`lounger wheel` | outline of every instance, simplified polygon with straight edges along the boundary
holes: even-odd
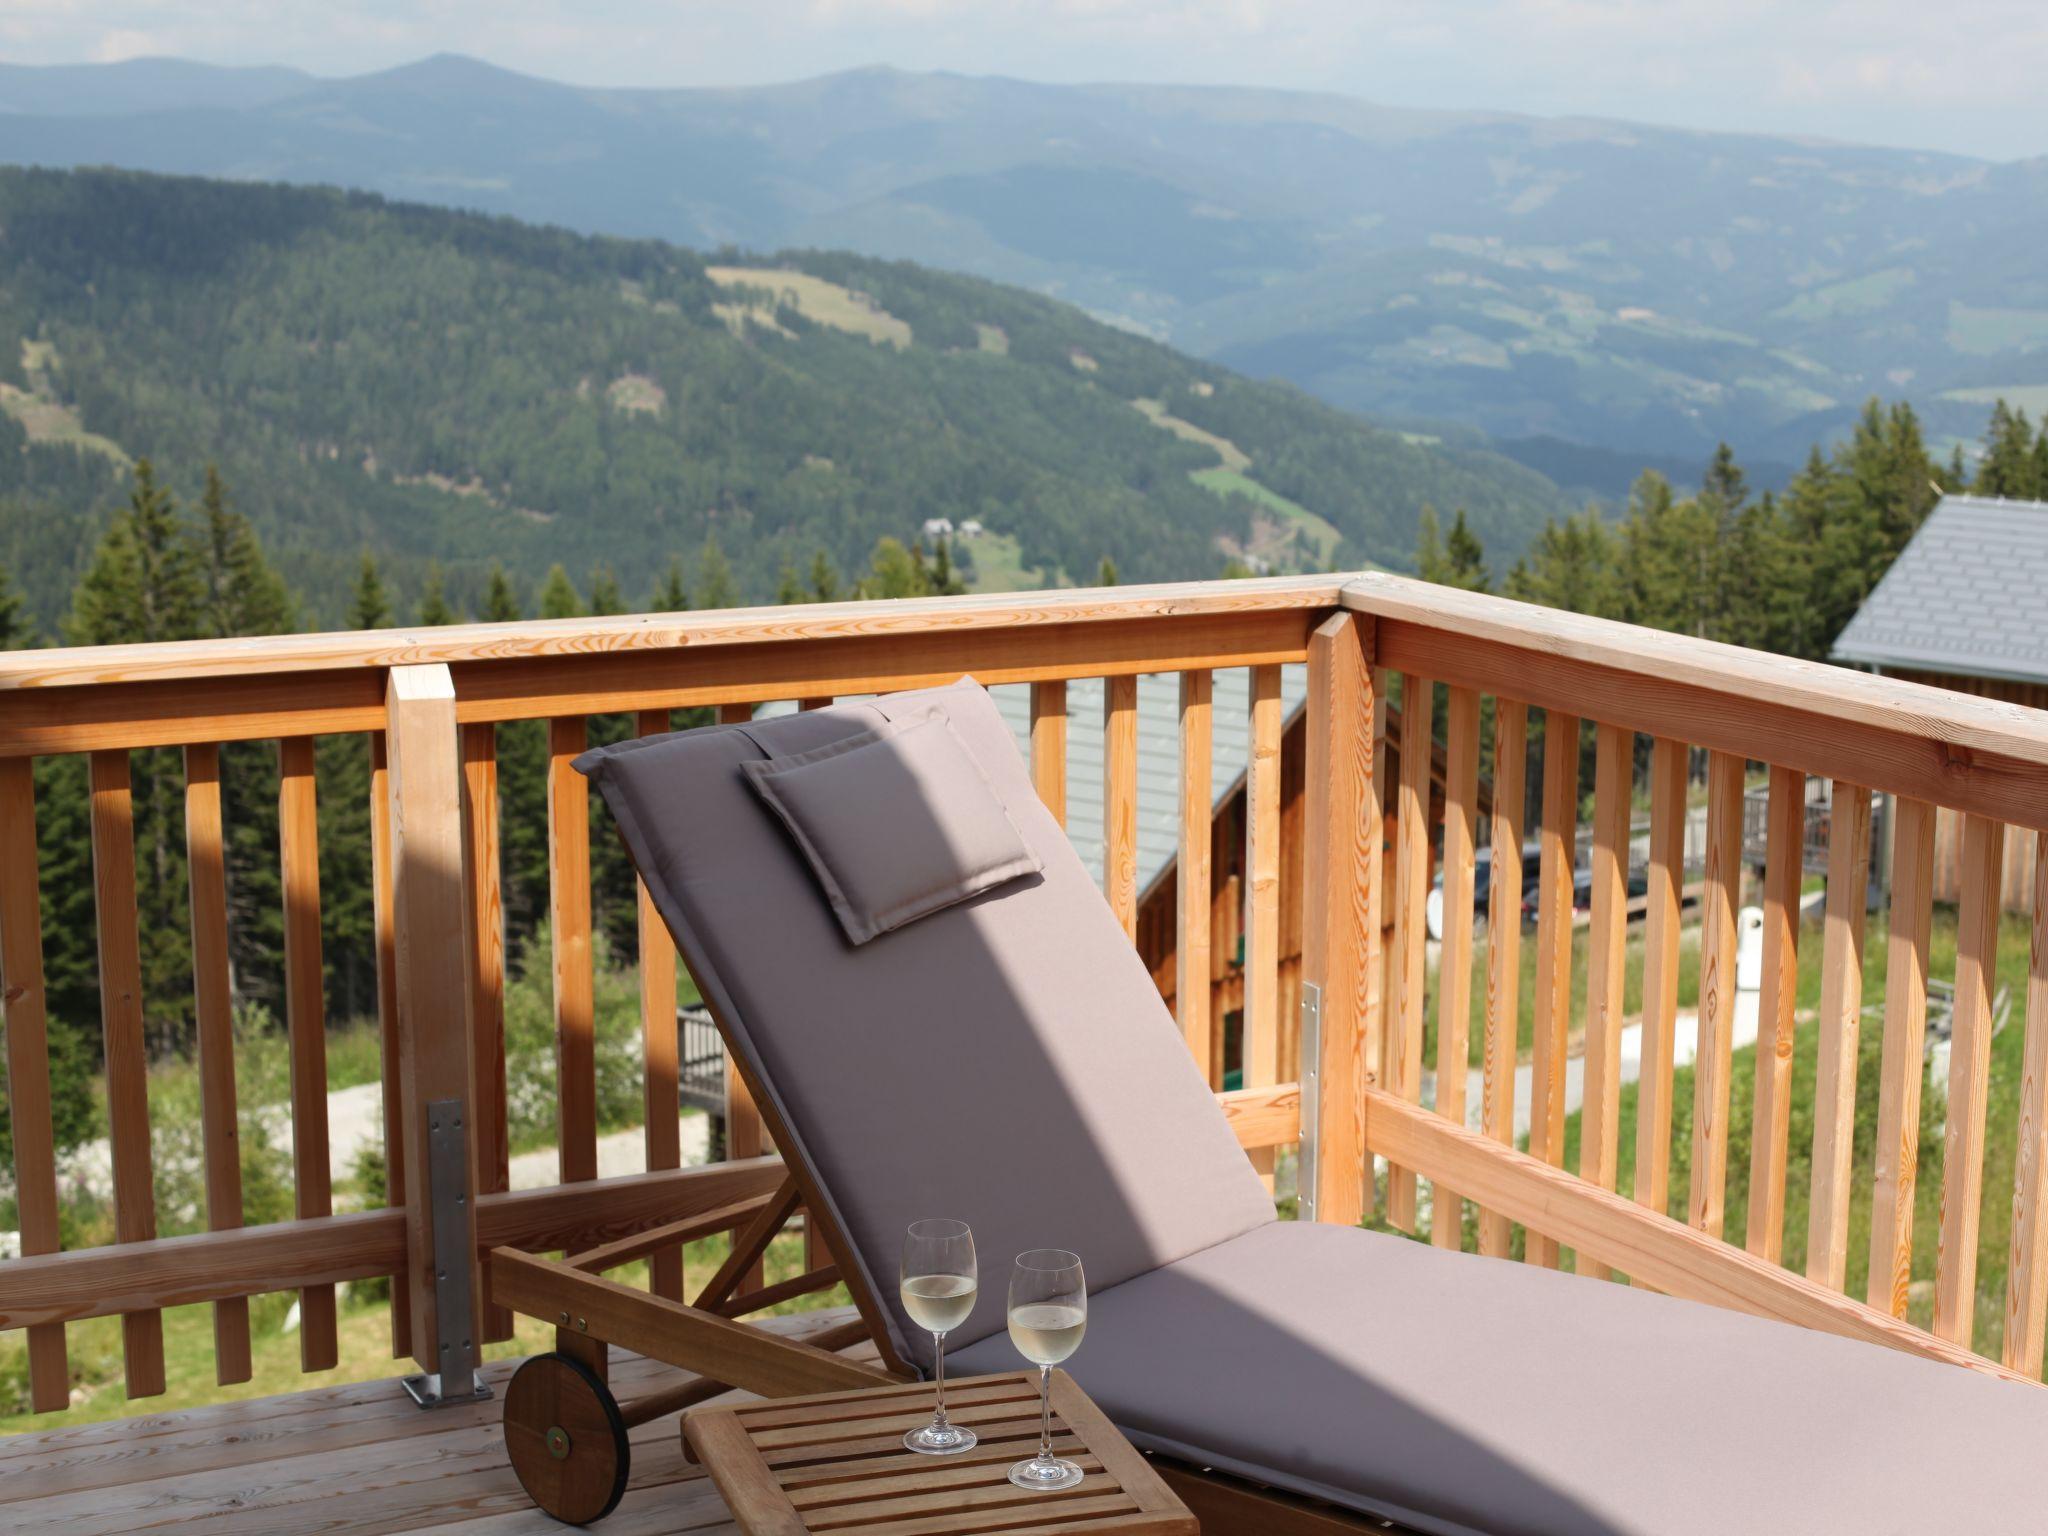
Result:
[[[542,1511],[567,1524],[586,1525],[602,1519],[614,1509],[626,1488],[630,1470],[630,1447],[627,1429],[615,1398],[595,1373],[579,1361],[557,1352],[529,1358],[514,1374],[506,1390],[503,1423],[507,1454],[521,1485]]]

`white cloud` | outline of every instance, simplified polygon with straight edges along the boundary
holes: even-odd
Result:
[[[286,62],[327,74],[383,68],[442,49],[480,54],[514,69],[595,84],[735,84],[794,78],[870,63],[1049,79],[1226,82],[1339,91],[1401,105],[1439,105],[1620,117],[1722,128],[1766,129],[1971,150],[2001,156],[2048,152],[2048,9],[2037,0],[1969,0],[1933,7],[1920,0],[0,0],[0,49],[17,61],[73,60],[160,52],[239,63]]]
[[[160,53],[164,51],[160,43],[149,33],[131,28],[118,28],[104,33],[93,49],[93,58],[100,62],[118,62]]]

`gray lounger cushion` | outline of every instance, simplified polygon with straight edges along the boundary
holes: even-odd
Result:
[[[967,683],[763,721],[631,741],[585,754],[577,764],[601,786],[640,871],[701,988],[782,1111],[890,1317],[905,1358],[929,1361],[930,1338],[910,1325],[895,1297],[901,1234],[911,1220],[937,1215],[971,1222],[984,1271],[979,1301],[957,1344],[1003,1329],[1009,1262],[1023,1249],[1056,1245],[1081,1252],[1093,1285],[1113,1285],[1273,1219],[1270,1201],[1213,1102],[1145,968],[1035,790],[1001,716],[983,689]],[[849,945],[790,838],[745,781],[745,763],[797,755],[939,707],[1043,868],[856,947]]]
[[[578,761],[597,777],[692,969],[792,1125],[912,1359],[929,1355],[894,1301],[900,1230],[919,1215],[959,1215],[975,1224],[984,1271],[980,1305],[957,1339],[960,1370],[1014,1369],[1018,1361],[1000,1328],[1008,1259],[1046,1243],[1081,1251],[1093,1290],[1088,1338],[1068,1368],[1134,1438],[1153,1448],[1453,1536],[1835,1536],[1839,1533],[2042,1532],[2048,1524],[2037,1473],[2048,1447],[2048,1392],[1685,1301],[1351,1229],[1278,1222],[1131,947],[1036,794],[1000,716],[980,690],[965,687],[607,747]],[[939,702],[1045,868],[858,947],[848,946],[786,835],[742,782],[744,762],[804,752]]]
[[[1435,1248],[1359,1229],[1277,1221],[1092,1297],[1087,1339],[1066,1367],[1131,1438],[1148,1447],[1397,1519],[1422,1531],[1496,1536],[1873,1536],[1877,1533],[2015,1533],[2048,1530],[2040,1473],[2048,1445],[2048,1393],[1888,1350],[1611,1283]],[[1019,1368],[1006,1337],[990,1337],[948,1361],[963,1374]]]
[[[798,755],[744,764],[748,780],[788,829],[850,942],[858,944],[1021,876],[1041,871],[1042,861],[1030,852],[1000,799],[941,711],[933,709]]]

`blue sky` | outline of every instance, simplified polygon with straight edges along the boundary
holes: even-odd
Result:
[[[367,0],[0,0],[0,59],[58,63],[162,53],[228,63],[288,63],[329,75],[377,69],[443,50],[471,53],[515,69],[592,84],[717,85],[787,80],[870,63],[1061,81],[1126,80],[1243,84],[1334,91],[1398,105],[1488,108],[1552,115],[1588,114],[1721,129],[1787,132],[2011,158],[2048,154],[2048,4],[2036,0],[1544,0]]]

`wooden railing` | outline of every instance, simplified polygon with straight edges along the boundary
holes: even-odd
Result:
[[[599,1180],[589,790],[571,766],[592,715],[633,715],[642,734],[669,729],[672,710],[705,706],[743,720],[763,701],[817,707],[842,697],[976,678],[1031,686],[1033,777],[1057,815],[1064,811],[1067,681],[1106,678],[1105,897],[1130,930],[1137,896],[1137,675],[1181,672],[1188,761],[1208,765],[1209,673],[1219,667],[1253,668],[1252,960],[1243,1088],[1223,1101],[1241,1140],[1264,1165],[1301,1130],[1296,1084],[1275,1082],[1278,1038],[1276,829],[1280,667],[1306,661],[1344,680],[1327,690],[1361,773],[1367,772],[1362,625],[1342,611],[1336,577],[1020,597],[976,598],[26,653],[0,659],[0,952],[24,1257],[0,1266],[0,1328],[28,1328],[33,1405],[56,1410],[67,1399],[66,1323],[121,1315],[129,1396],[163,1390],[163,1308],[211,1302],[220,1382],[250,1377],[249,1296],[289,1288],[300,1294],[303,1369],[336,1363],[336,1285],[394,1274],[393,1349],[433,1373],[477,1339],[441,1340],[432,1265],[437,1239],[469,1250],[577,1248],[729,1207],[749,1222],[780,1177],[736,1073],[724,1166],[679,1168],[674,947],[642,888],[638,914],[647,1174]],[[116,1241],[103,1247],[61,1252],[40,937],[50,894],[37,889],[35,759],[88,755]],[[243,1226],[219,764],[223,743],[279,742],[285,1025],[290,1042],[295,1219]],[[371,758],[369,819],[390,1207],[335,1214],[329,1184],[315,736],[366,734]],[[203,1090],[206,1228],[199,1236],[156,1236],[129,774],[131,751],[184,748],[196,1054]],[[545,720],[559,1183],[548,1189],[510,1192],[498,727]],[[426,1146],[433,1105],[457,1106],[469,1163],[463,1201],[435,1207]],[[1211,918],[1203,860],[1182,884],[1183,955],[1202,955]],[[1350,1151],[1330,1162],[1331,1211],[1363,1209],[1355,1107]],[[653,1290],[682,1295],[682,1252],[673,1244],[651,1251]],[[509,1313],[478,1313],[481,1342],[510,1337]],[[1190,1013],[1182,1024],[1205,1063],[1212,1021]],[[1207,851],[1207,819],[1187,816],[1186,845]],[[728,1288],[782,1300],[758,1272]],[[812,1251],[805,1269],[829,1275],[826,1257]]]
[[[1417,1173],[1434,1182],[1433,1236],[1456,1246],[1463,1199],[1477,1202],[1479,1250],[1504,1255],[1520,1222],[1527,1262],[1556,1266],[1566,1246],[1583,1272],[1617,1271],[1641,1284],[1997,1372],[2039,1380],[2048,1301],[2048,889],[2037,883],[2015,1165],[1986,1170],[2001,850],[2011,825],[2048,847],[2048,713],[1369,574],[1346,584],[1345,607],[1372,620],[1376,660],[1417,704],[1446,687],[1451,778],[1444,836],[1445,929],[1440,962],[1436,1114],[1417,1107],[1423,1031],[1426,757],[1402,754],[1384,1081],[1365,1090],[1367,1147],[1390,1161],[1388,1219],[1413,1225]],[[1967,844],[1957,922],[1956,999],[1930,1332],[1908,1324],[1931,922],[1933,829],[1937,807],[1962,814]],[[1707,852],[1699,935],[1698,1033],[1682,1223],[1669,1215],[1687,760],[1706,756]],[[1865,927],[1873,792],[1895,796],[1876,1140],[1866,1169],[1854,1157]],[[1762,979],[1753,1082],[1732,1080],[1744,785],[1752,764],[1769,775]],[[1513,1149],[1521,852],[1525,830],[1524,753],[1534,709],[1545,727],[1528,1150]],[[1640,737],[1646,737],[1651,854],[1643,929],[1641,1061],[1632,1150],[1620,1144],[1629,831]],[[1806,776],[1834,781],[1817,1022],[1802,1034],[1795,1012]],[[1460,1034],[1471,938],[1473,847],[1485,831],[1493,859],[1481,1130],[1466,1130],[1460,1097],[1467,1044]],[[1813,1052],[1815,1103],[1804,1274],[1782,1266],[1794,1054]],[[1987,1195],[2012,1202],[2009,1278],[1998,1361],[1972,1353],[1980,1220]],[[1573,838],[1582,796],[1580,739],[1593,741],[1591,904],[1584,1015],[1573,1017]],[[1739,1092],[1753,1097],[1745,1231],[1723,1233],[1732,1107]],[[1472,789],[1482,694],[1495,697],[1491,828],[1473,826]],[[1577,1173],[1566,1172],[1565,1063],[1574,1026],[1584,1027],[1584,1084]],[[1844,1296],[1858,1179],[1873,1191],[1865,1297]],[[1615,1193],[1623,1158],[1633,1152],[1633,1199]]]
[[[2003,1360],[1971,1354],[1977,1215],[1983,1194],[1997,853],[2005,824],[2048,836],[2048,715],[1372,574],[32,653],[0,657],[0,955],[23,1257],[0,1266],[0,1328],[27,1328],[36,1408],[64,1406],[67,1322],[122,1316],[129,1395],[162,1390],[162,1309],[210,1302],[221,1382],[250,1375],[249,1296],[298,1290],[306,1370],[334,1362],[336,1284],[394,1274],[393,1351],[439,1370],[434,1252],[575,1248],[734,1208],[750,1221],[782,1177],[736,1075],[726,1165],[679,1167],[674,948],[642,890],[638,918],[648,1173],[598,1179],[589,790],[570,767],[592,715],[629,715],[653,733],[684,707],[742,719],[763,701],[803,704],[955,680],[1029,685],[1031,775],[1048,807],[1065,818],[1068,682],[1105,678],[1104,897],[1129,931],[1137,908],[1138,675],[1179,673],[1180,778],[1175,1002],[1188,1047],[1209,1072],[1223,1020],[1210,1017],[1213,671],[1250,668],[1242,1087],[1221,1102],[1258,1168],[1311,1134],[1315,1218],[1355,1224],[1373,1203],[1375,1159],[1386,1160],[1385,1217],[1419,1229],[1426,1184],[1432,1241],[1458,1247],[1471,1201],[1479,1251],[1556,1265],[1569,1249],[1578,1268],[1996,1371],[2038,1377],[2048,1301],[2048,948],[2037,926],[2016,1168],[1991,1172],[2015,1203]],[[116,1241],[62,1252],[45,1027],[34,759],[87,755]],[[242,1225],[219,764],[225,742],[278,741],[296,1217]],[[314,736],[366,734],[390,1206],[335,1214],[328,1186]],[[133,750],[182,747],[207,1232],[155,1235],[128,769]],[[498,727],[546,720],[559,1183],[509,1191]],[[1931,818],[1937,805],[1964,813],[1978,854],[1962,904],[1942,1227],[1932,1332],[1906,1323],[1930,922]],[[1781,1265],[1795,1015],[1802,779],[1835,780],[1806,1274]],[[1863,1300],[1842,1295],[1849,1238],[1865,881],[1872,792],[1897,795],[1871,1283]],[[1669,1215],[1688,759],[1705,752],[1708,834],[1685,1219]],[[1770,774],[1762,1040],[1754,1084],[1730,1081],[1743,799],[1749,764]],[[1621,1144],[1630,810],[1639,793],[1650,804],[1650,876],[1643,930],[1643,1059],[1632,1149]],[[1532,826],[1540,832],[1531,1122],[1526,1152],[1513,1136],[1522,962],[1520,851]],[[1280,859],[1281,668],[1306,663],[1309,681],[1302,858]],[[1300,882],[1302,988],[1320,999],[1319,1043],[1294,1082],[1276,1081],[1296,1026],[1280,1014],[1280,921],[1285,883]],[[1582,737],[1592,742],[1592,907],[1584,1020],[1573,1018],[1573,891]],[[1443,825],[1431,825],[1431,732],[1403,728],[1398,765],[1379,769],[1384,700],[1396,675],[1409,721],[1445,687]],[[431,1106],[453,1104],[468,1151],[465,1198],[436,1208],[425,1156]],[[1738,1088],[1755,1096],[1747,1231],[1723,1236],[1730,1108]],[[1431,975],[1423,919],[1434,847],[1442,848],[1445,928],[1435,972],[1436,1102],[1421,1105]],[[1587,1051],[1578,1169],[1566,1170],[1566,1057],[1580,1021]],[[1466,1028],[1475,987],[1483,999],[1481,1129],[1465,1129]],[[1472,882],[1478,847],[1494,857],[1486,968],[1476,975]],[[652,1250],[652,1288],[682,1295],[681,1254]],[[1399,813],[1391,868],[1381,858],[1382,804]],[[507,1337],[509,1315],[478,1313],[481,1340]],[[1541,782],[1526,782],[1524,753],[1541,727]],[[756,1275],[728,1289],[777,1294]],[[1320,1113],[1303,1126],[1304,1082]]]

